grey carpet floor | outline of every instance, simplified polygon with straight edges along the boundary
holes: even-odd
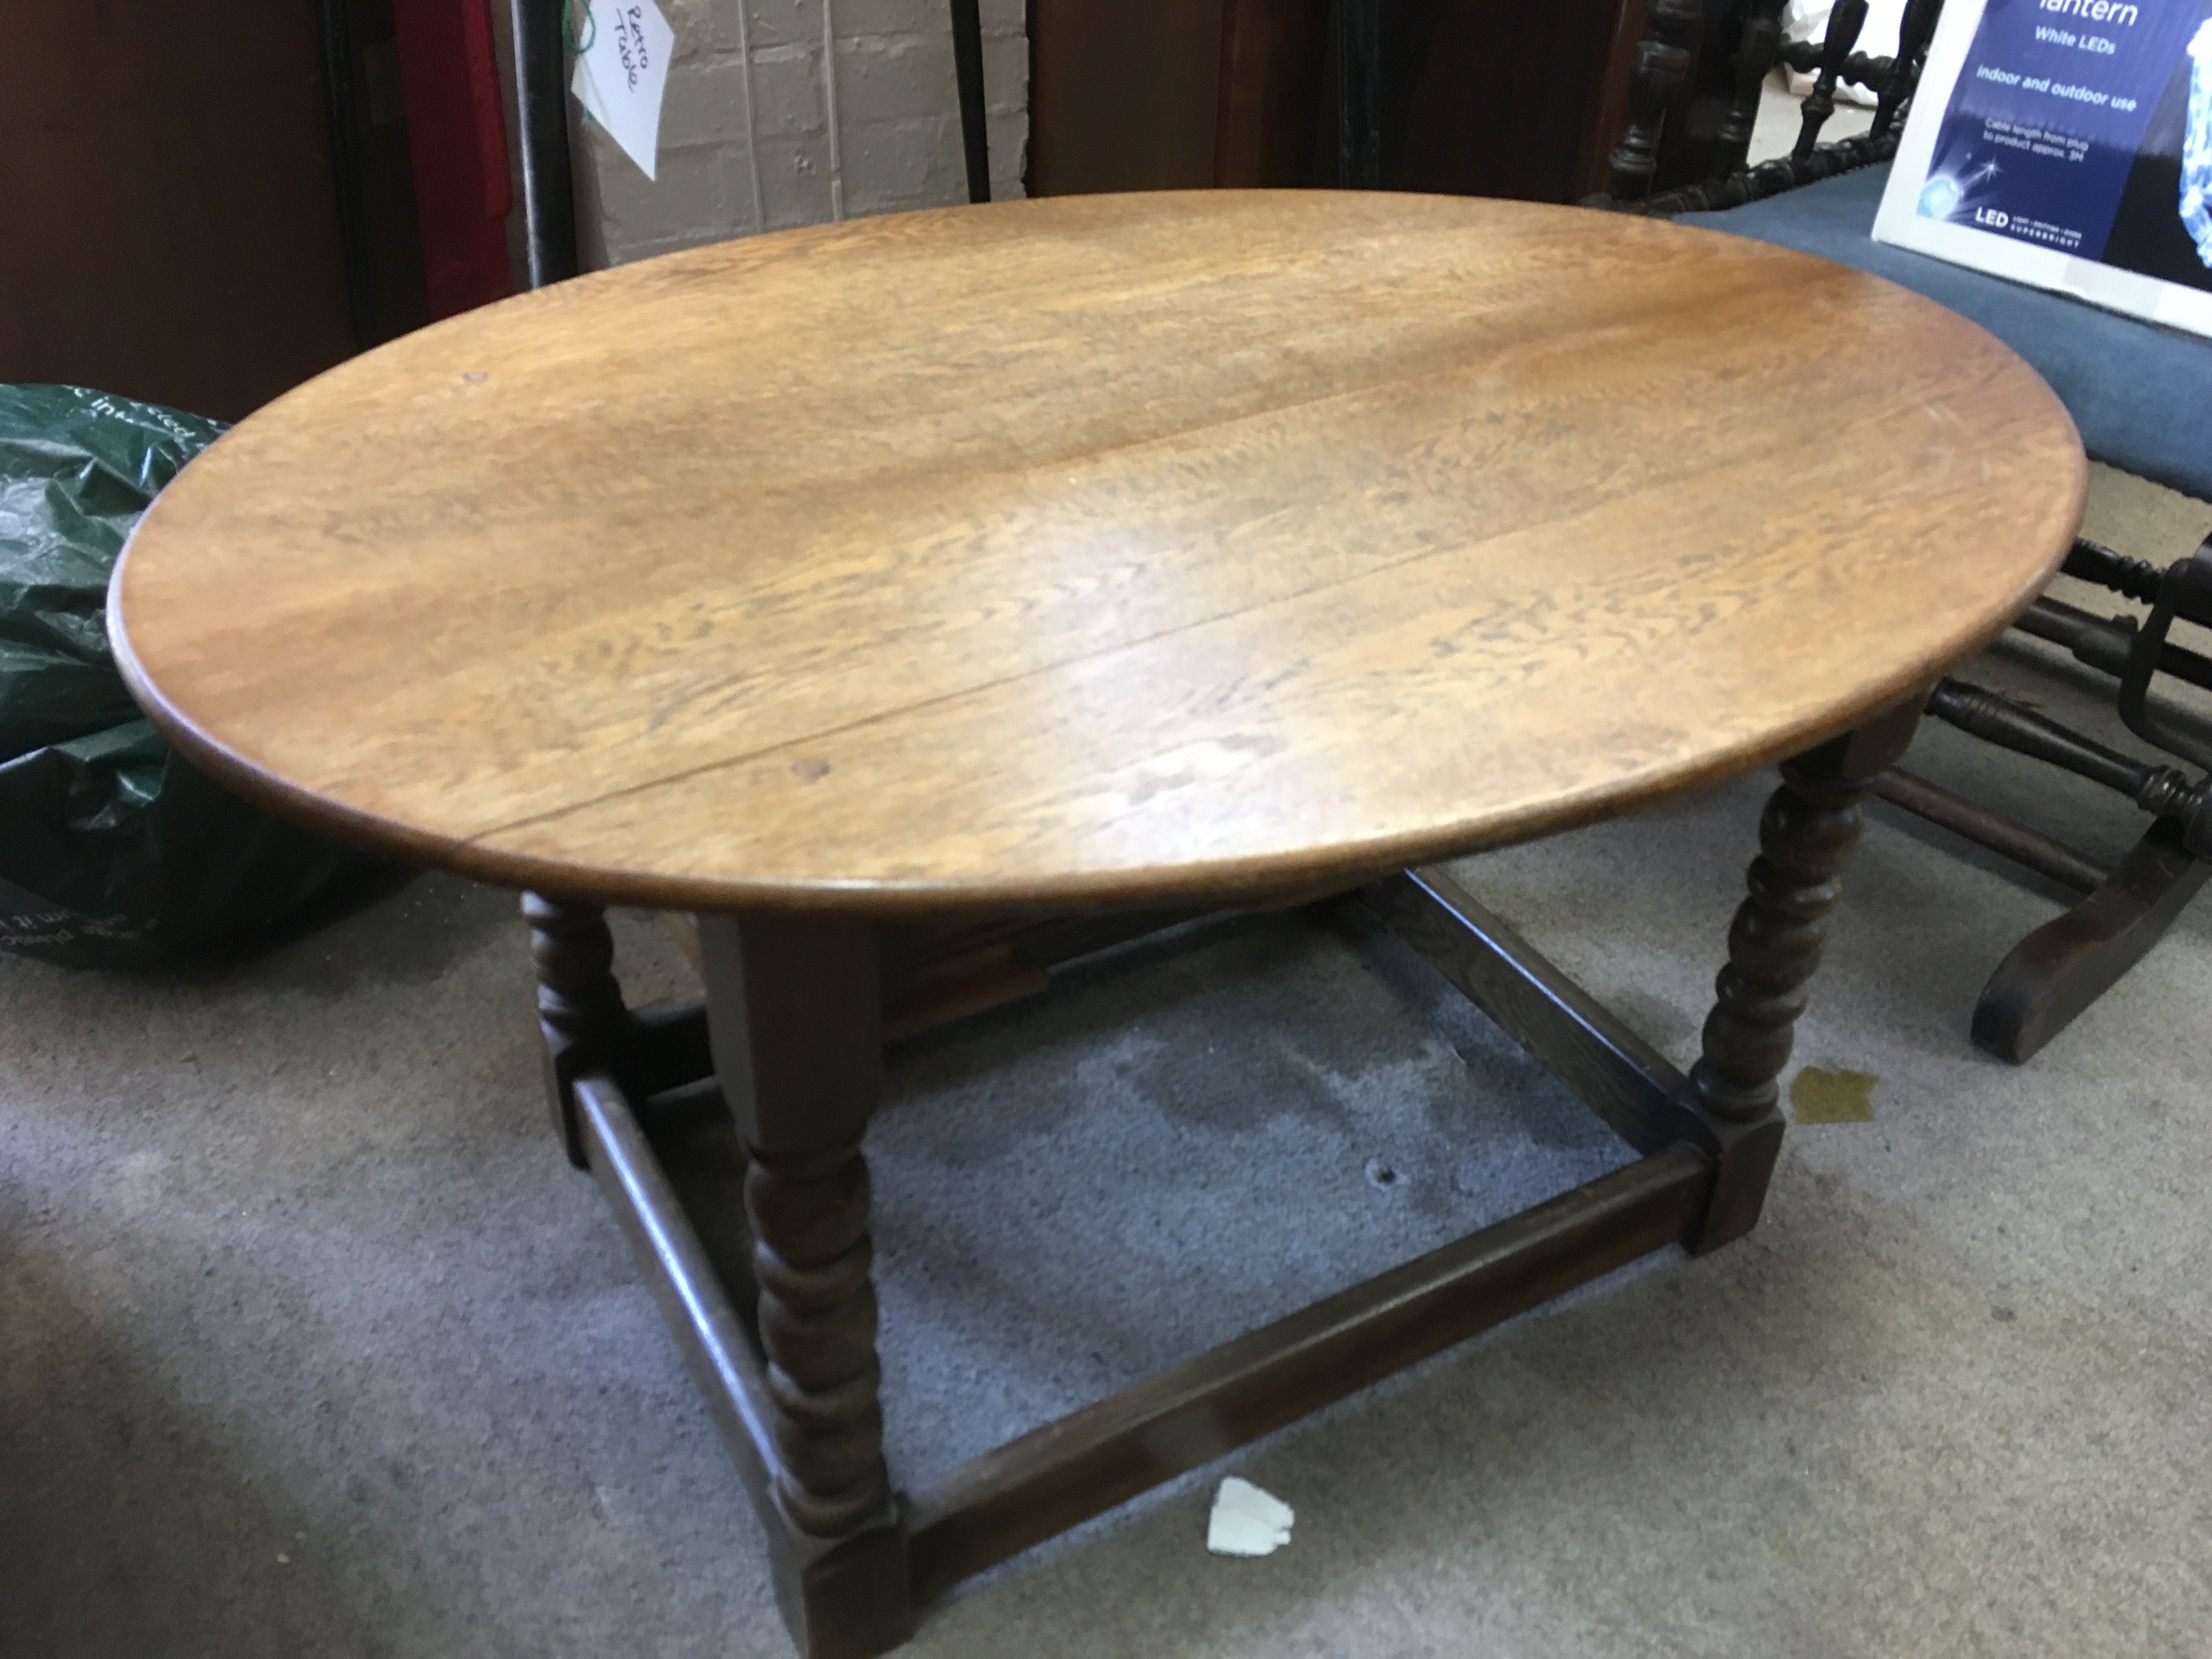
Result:
[[[973,1659],[1040,1656],[2200,1656],[2212,1650],[2212,924],[2203,904],[2124,985],[2025,1069],[1980,1057],[1964,1034],[1981,981],[2014,939],[2057,909],[2051,889],[1877,808],[1796,1059],[1875,1074],[1874,1121],[1793,1127],[1760,1230],[1713,1258],[1650,1257],[1006,1565],[930,1612],[911,1652]],[[0,961],[0,1651],[28,1656],[781,1655],[787,1651],[744,1498],[597,1190],[561,1160],[540,1102],[522,943],[509,896],[430,876],[380,906],[247,965],[162,975],[93,975]],[[909,1480],[1621,1159],[1595,1121],[1395,946],[1353,921],[1237,920],[1082,966],[1044,999],[902,1045],[872,1146],[893,1472]],[[1752,779],[1661,811],[1466,864],[1468,881],[1678,1060],[1690,1055],[1766,779]],[[1929,730],[1913,763],[2112,858],[2136,826],[2097,793]],[[1223,1561],[1201,1547],[1211,1483],[1234,1470],[1296,1506],[1293,1542],[1267,1560]],[[2184,552],[2212,510],[2102,484],[2092,529],[2161,561]],[[2089,682],[2040,647],[2003,646],[1974,672],[2090,720]],[[678,989],[684,969],[653,926],[622,917],[623,970],[636,998]]]

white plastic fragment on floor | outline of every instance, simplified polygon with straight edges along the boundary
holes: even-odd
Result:
[[[1289,1542],[1295,1517],[1291,1506],[1239,1477],[1229,1476],[1220,1481],[1210,1517],[1206,1541],[1208,1551],[1218,1555],[1246,1558],[1265,1557]]]

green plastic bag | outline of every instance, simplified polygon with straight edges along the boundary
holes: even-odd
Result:
[[[240,802],[186,764],[140,715],[111,659],[103,623],[107,582],[126,538],[156,492],[224,429],[222,423],[78,387],[0,385],[0,948],[77,967],[149,965],[208,946],[264,943],[396,883],[398,866],[327,842]]]

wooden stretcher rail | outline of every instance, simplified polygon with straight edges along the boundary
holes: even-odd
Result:
[[[1713,1170],[1698,1148],[1679,1145],[1567,1192],[1237,1339],[968,1462],[913,1496],[908,1513],[915,1600],[931,1600],[956,1582],[1471,1335],[1681,1237],[1703,1212]]]
[[[782,1528],[770,1494],[776,1455],[769,1430],[765,1375],[761,1358],[621,1087],[603,1073],[579,1078],[574,1090],[587,1163],[617,1217],[763,1521],[773,1535]]]
[[[1676,1145],[1361,1283],[975,1458],[915,1493],[906,1506],[914,1601],[931,1601],[956,1582],[1388,1375],[1684,1236],[1704,1211],[1712,1178],[1711,1161],[1694,1146]],[[580,1078],[574,1090],[587,1158],[669,1322],[765,1525],[777,1525],[771,1491],[775,1464],[762,1358],[622,1087],[604,1073]]]
[[[1397,873],[1360,891],[1363,903],[1631,1145],[1646,1154],[1687,1139],[1711,1148],[1714,1139],[1692,1106],[1690,1085],[1679,1070],[1441,869],[1426,867]]]

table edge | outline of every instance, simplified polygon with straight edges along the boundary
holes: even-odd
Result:
[[[1474,816],[1432,829],[1267,855],[1204,860],[1065,877],[988,881],[801,880],[684,876],[569,862],[440,835],[322,796],[239,757],[203,731],[162,695],[139,663],[121,617],[122,574],[132,550],[128,541],[111,577],[105,610],[110,650],[127,689],[153,726],[191,764],[230,792],[285,820],[353,847],[495,884],[575,899],[690,911],[772,911],[906,917],[939,912],[994,913],[1109,909],[1197,897],[1234,899],[1364,876],[1528,842],[1615,817],[1756,770],[1839,736],[1917,693],[2003,632],[2054,577],[2071,548],[2086,501],[2088,463],[2077,436],[2067,528],[2036,575],[1978,623],[1936,648],[1896,666],[1861,698],[1613,789],[1590,788],[1520,811]]]

